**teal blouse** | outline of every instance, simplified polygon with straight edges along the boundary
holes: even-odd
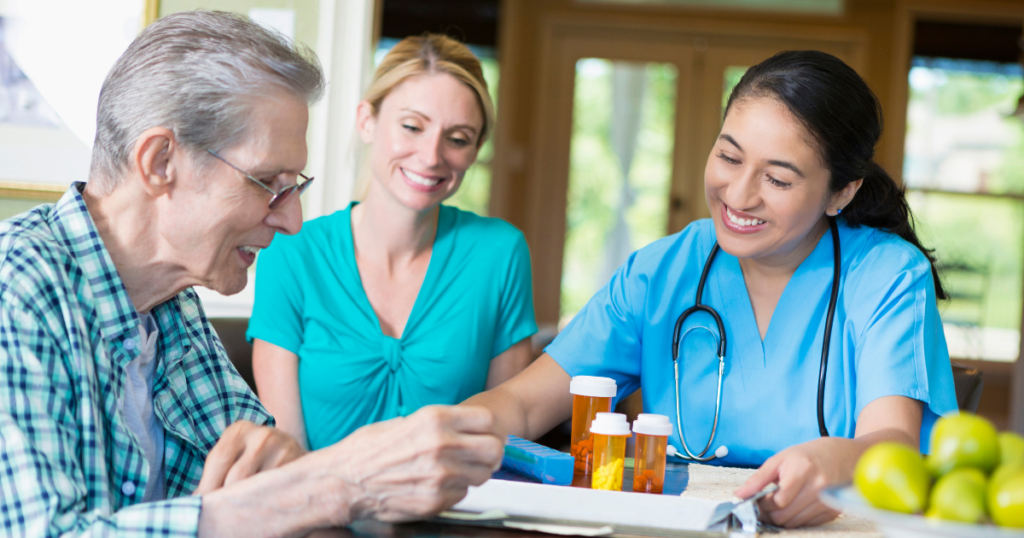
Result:
[[[365,424],[407,415],[429,404],[455,404],[484,390],[491,359],[537,331],[534,315],[529,251],[522,233],[506,222],[445,206],[440,207],[437,233],[426,275],[400,340],[384,335],[362,286],[355,259],[351,225],[351,207],[306,223],[299,234],[292,236],[277,235],[271,246],[260,254],[256,278],[256,297],[247,335],[291,351],[299,357],[299,388],[309,445],[313,450],[335,443]]]

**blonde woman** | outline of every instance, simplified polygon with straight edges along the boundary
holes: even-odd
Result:
[[[529,254],[523,235],[509,224],[441,204],[455,194],[493,125],[493,108],[478,59],[462,44],[441,34],[407,38],[396,45],[379,66],[357,114],[357,132],[369,146],[370,181],[364,201],[308,223],[299,235],[279,238],[261,255],[256,278],[256,300],[247,336],[254,341],[253,368],[261,399],[280,427],[314,450],[332,444],[365,424],[406,415],[427,404],[454,404],[513,377],[530,363],[529,337],[537,330],[534,318]]]

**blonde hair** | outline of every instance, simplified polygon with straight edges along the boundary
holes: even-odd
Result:
[[[407,37],[394,46],[388,53],[377,68],[373,78],[363,97],[371,106],[375,115],[379,112],[382,101],[398,86],[407,79],[418,75],[444,73],[452,76],[474,91],[483,112],[484,124],[477,143],[478,147],[483,144],[493,127],[494,119],[494,108],[479,60],[463,43],[442,34],[428,34],[419,36]]]
[[[494,120],[494,108],[479,59],[461,42],[442,34],[427,33],[423,35],[408,37],[400,41],[389,51],[375,71],[373,78],[363,97],[370,105],[375,116],[379,113],[382,102],[397,87],[406,80],[419,75],[444,73],[453,77],[473,90],[483,113],[484,124],[477,140],[477,148],[481,147],[493,130]],[[369,172],[366,159],[361,159],[364,165],[355,189],[355,199],[360,200],[364,199],[369,187]]]

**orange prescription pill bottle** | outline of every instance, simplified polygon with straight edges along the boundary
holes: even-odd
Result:
[[[594,451],[594,458],[592,480],[592,489],[621,491],[624,467],[626,445],[627,441],[632,435],[625,415],[618,413],[603,413],[598,413],[590,428]]]
[[[574,477],[573,484],[589,488],[588,480],[593,469],[593,445],[590,438],[590,426],[598,413],[611,411],[612,401],[617,391],[616,383],[612,378],[588,376],[577,376],[571,379],[570,392],[573,396],[573,409],[570,454],[575,458]]]
[[[633,488],[633,492],[661,494],[663,490],[666,464],[666,454],[668,437],[672,434],[672,426],[667,416],[654,414],[639,414],[633,424],[633,432],[637,435],[636,442]]]

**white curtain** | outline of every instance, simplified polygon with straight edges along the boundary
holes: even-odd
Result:
[[[612,70],[612,111],[610,125],[610,141],[612,149],[618,158],[622,181],[620,192],[615,210],[615,222],[606,239],[604,258],[598,280],[599,286],[607,282],[613,273],[627,258],[634,249],[630,239],[630,230],[625,218],[628,211],[635,201],[635,191],[630,185],[629,176],[638,140],[642,117],[642,106],[646,83],[646,74],[645,63],[614,62]]]

